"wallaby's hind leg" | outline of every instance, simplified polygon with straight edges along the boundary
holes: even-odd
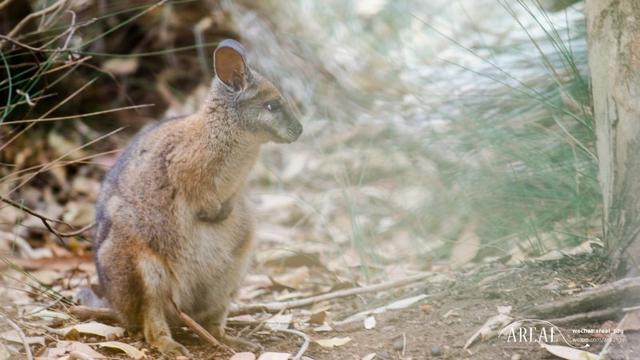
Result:
[[[151,255],[141,258],[138,264],[144,291],[144,298],[142,308],[142,320],[143,332],[146,342],[155,347],[161,352],[166,355],[172,356],[183,355],[189,357],[191,356],[188,350],[182,345],[172,338],[171,333],[167,319],[166,311],[171,311],[171,293],[168,284],[168,276],[161,263]]]

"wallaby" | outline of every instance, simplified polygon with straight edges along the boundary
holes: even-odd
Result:
[[[234,346],[257,348],[253,343],[224,334],[229,304],[245,274],[253,245],[254,219],[245,192],[246,179],[259,154],[260,145],[267,142],[289,143],[295,141],[302,133],[302,126],[292,115],[276,87],[262,76],[248,67],[243,46],[235,40],[223,40],[213,53],[214,75],[205,105],[196,113],[188,117],[164,121],[140,132],[122,154],[106,176],[98,198],[96,218],[96,265],[101,289],[106,301],[127,327],[142,330],[146,341],[166,355],[188,355],[187,349],[171,337],[170,325],[180,324],[176,308],[187,314],[207,329],[221,342]]]

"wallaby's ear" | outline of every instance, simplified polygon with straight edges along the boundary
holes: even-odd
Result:
[[[220,43],[214,52],[214,67],[215,75],[227,86],[235,91],[240,91],[246,87],[250,78],[250,73],[245,60],[245,52],[244,47],[238,42],[227,38]]]

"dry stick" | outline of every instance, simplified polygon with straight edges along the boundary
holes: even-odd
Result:
[[[54,11],[63,6],[65,6],[68,0],[60,0],[48,7],[36,12],[31,13],[22,19],[7,35],[7,37],[12,38],[28,23],[33,19],[42,16],[46,15]],[[5,41],[0,41],[0,49],[4,48]]]
[[[564,325],[578,322],[587,321],[596,321],[613,318],[617,314],[621,312],[621,308],[606,308],[608,309],[597,310],[585,313],[575,314],[559,318],[549,319],[544,320],[556,325]]]
[[[198,335],[202,339],[211,345],[215,347],[219,347],[227,350],[234,354],[236,354],[234,350],[228,346],[220,342],[204,328],[189,316],[185,313],[180,310],[175,303],[171,300],[173,306],[175,310],[178,314],[183,323]]]
[[[21,340],[25,349],[27,358],[29,360],[33,360],[33,356],[32,355],[31,350],[26,340],[26,337],[24,333],[16,323],[14,322],[9,318],[3,314],[0,314],[0,317],[4,319],[17,333]]]
[[[640,310],[640,305],[636,305],[638,306],[626,307],[621,310],[626,313],[629,312],[633,312],[639,310]]]
[[[5,0],[1,2],[0,3],[0,11],[10,4],[13,1],[11,0]]]
[[[35,52],[53,52],[58,51],[55,49],[46,49],[38,47],[38,48],[29,45],[16,40],[8,36],[0,34],[0,39],[11,43],[22,48]]]
[[[74,119],[82,117],[87,117],[101,115],[110,113],[115,112],[142,108],[154,106],[154,104],[141,104],[135,105],[127,106],[104,110],[97,111],[88,113],[77,114],[71,115],[45,118],[29,119],[9,121],[3,122],[2,125],[8,125],[26,123],[36,123],[56,121],[63,120],[67,120]]]
[[[296,335],[302,338],[304,341],[296,355],[292,357],[292,360],[300,360],[308,348],[310,343],[310,340],[309,336],[302,332],[297,330],[291,329],[278,329],[278,332],[279,331]]]
[[[64,244],[66,243],[60,238],[65,237],[69,237],[76,236],[92,228],[95,224],[95,222],[91,222],[91,223],[77,230],[65,233],[59,232],[52,227],[48,222],[53,222],[66,225],[71,227],[70,225],[62,221],[55,219],[50,218],[43,215],[21,204],[0,195],[0,201],[4,202],[40,219],[47,229],[49,231],[58,237],[60,241]]]
[[[231,310],[229,315],[232,316],[261,312],[275,313],[287,309],[308,306],[318,302],[359,294],[381,291],[411,284],[433,276],[431,273],[420,273],[406,278],[385,282],[378,284],[355,288],[345,289],[306,298],[281,302],[274,302],[241,306]]]
[[[70,359],[73,360],[94,360],[94,358],[90,356],[79,351],[71,351],[69,354]]]
[[[605,284],[593,289],[581,293],[574,297],[540,306],[532,310],[536,315],[550,315],[560,313],[574,313],[586,308],[592,308],[610,303],[612,301],[619,301],[622,299],[628,299],[635,298],[640,299],[640,277],[633,277],[619,280],[612,283]]]

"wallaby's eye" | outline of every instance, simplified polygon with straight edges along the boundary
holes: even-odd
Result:
[[[264,104],[265,108],[269,111],[271,112],[275,112],[280,110],[282,106],[280,102],[277,100],[273,100]]]

